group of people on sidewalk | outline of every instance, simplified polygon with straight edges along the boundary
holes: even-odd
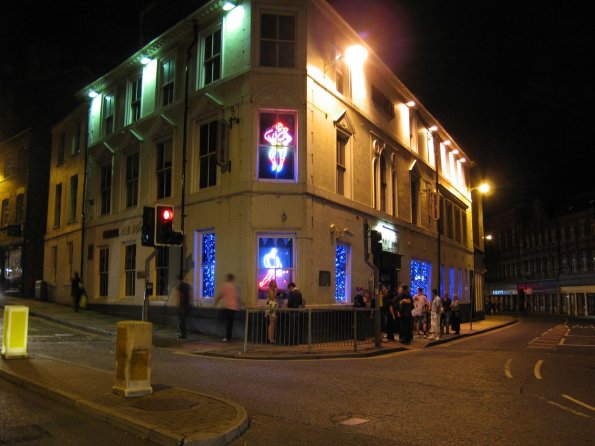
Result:
[[[423,288],[418,288],[417,293],[413,296],[409,293],[407,284],[398,287],[397,293],[391,293],[382,283],[379,288],[378,296],[380,300],[381,317],[385,339],[389,341],[395,341],[395,334],[401,343],[410,344],[416,333],[418,337],[435,340],[439,340],[443,334],[450,334],[451,329],[457,336],[460,332],[460,306],[458,295],[454,293],[452,301],[447,292],[440,298],[438,291],[434,288],[431,301],[424,292]],[[355,308],[376,308],[376,298],[370,298],[370,293],[361,287],[357,287],[353,302]]]

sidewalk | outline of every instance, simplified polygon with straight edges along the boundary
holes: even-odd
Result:
[[[147,440],[164,445],[199,445],[212,446],[227,445],[247,430],[249,421],[246,410],[235,402],[168,385],[153,385],[153,394],[135,398],[124,398],[113,393],[111,388],[115,382],[114,373],[37,354],[30,354],[27,359],[0,360],[0,377],[40,394],[58,401]],[[0,297],[0,307],[7,305],[24,305],[29,307],[30,315],[48,319],[65,325],[97,334],[115,338],[116,318],[89,311],[75,313],[71,307],[29,299]],[[177,331],[169,327],[154,326],[154,344],[159,344],[169,337],[177,341]]]
[[[225,445],[242,434],[248,427],[248,417],[244,408],[233,402],[188,390],[164,385],[153,385],[154,394],[138,398],[123,398],[114,394],[111,389],[115,379],[113,373],[40,355],[31,355],[27,360],[0,360],[0,376],[22,386],[70,405],[102,420],[160,444],[209,445]],[[243,342],[222,343],[220,339],[191,332],[186,340],[177,340],[177,330],[173,327],[153,324],[153,346],[179,353],[241,359],[280,360],[368,357],[408,350],[418,350],[492,330],[515,323],[516,319],[509,316],[491,316],[487,320],[473,322],[471,331],[469,323],[462,324],[460,335],[444,335],[438,342],[416,337],[410,345],[384,341],[379,349],[372,343],[358,345],[355,352],[352,345],[316,346],[316,353],[307,353],[307,346],[287,347],[272,345],[251,345],[247,353],[243,353]],[[74,328],[115,339],[117,318],[91,311],[74,312],[72,307],[38,300],[0,296],[0,309],[7,305],[28,305],[30,315],[45,319]]]

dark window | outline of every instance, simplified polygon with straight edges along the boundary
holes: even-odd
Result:
[[[175,69],[175,61],[172,59],[162,62],[162,77],[161,81],[162,91],[162,105],[164,106],[168,105],[172,103],[174,99]]]
[[[157,246],[156,249],[156,278],[155,295],[168,295],[168,287],[169,265],[169,248],[164,246]]]
[[[172,168],[172,140],[168,140],[157,144],[157,198],[159,199],[171,196]]]
[[[201,125],[200,130],[199,164],[200,175],[199,182],[199,188],[204,188],[214,186],[216,185],[217,177],[217,164],[216,155],[217,145],[218,121],[212,121],[212,122]]]
[[[133,123],[140,119],[141,115],[142,84],[142,77],[140,76],[130,81],[130,116],[129,123]]]
[[[54,227],[59,227],[61,222],[61,208],[62,188],[62,184],[60,183],[55,186],[55,195],[54,218]]]
[[[76,219],[77,206],[78,186],[78,175],[75,175],[70,178],[70,196],[68,214],[68,222],[73,223]]]
[[[132,245],[127,245],[125,249],[125,290],[126,296],[135,296],[136,266],[136,245],[134,244]]]
[[[109,272],[109,247],[102,247],[99,251],[99,296],[108,296]]]
[[[126,207],[128,208],[137,206],[138,202],[138,195],[139,173],[139,154],[138,152],[127,156],[126,161]]]
[[[103,105],[104,132],[106,136],[114,132],[114,96],[110,95],[106,95],[104,98]]]
[[[101,166],[100,190],[101,196],[101,215],[109,214],[111,211],[111,163],[106,165]]]
[[[204,84],[206,85],[221,78],[221,30],[218,30],[213,33],[205,37],[204,42]]]
[[[66,140],[66,135],[65,133],[61,133],[59,139],[58,146],[57,159],[57,163],[58,165],[63,163],[64,161],[65,154]]]
[[[295,68],[296,42],[295,17],[286,15],[262,14],[261,19],[261,32],[260,63],[261,66],[288,68]]]
[[[336,192],[341,195],[345,195],[345,187],[346,165],[346,148],[348,140],[347,136],[341,133],[337,133],[336,142]]]

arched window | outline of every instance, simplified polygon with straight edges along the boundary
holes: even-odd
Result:
[[[380,172],[379,173],[379,182],[380,180],[379,187],[380,185],[379,192],[379,203],[380,205],[379,210],[385,212],[387,211],[387,164],[384,155],[381,155],[379,165]]]

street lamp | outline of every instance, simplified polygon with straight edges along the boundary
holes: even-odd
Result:
[[[480,198],[477,205],[473,207],[474,213],[477,213],[477,230],[482,232],[477,232],[478,240],[481,233],[483,233],[483,224],[480,225],[480,219],[483,220],[482,200]],[[491,187],[490,183],[486,181],[483,181],[475,187],[470,187],[470,194],[474,191],[478,192],[479,196],[487,194],[491,191]],[[475,287],[472,285],[472,291],[470,295],[470,331],[472,331],[472,323],[475,300]],[[481,235],[481,239],[491,241],[492,237],[491,233],[486,235]],[[474,269],[477,265],[477,262],[475,261],[476,255],[475,241],[474,244]],[[478,246],[480,246],[483,253],[483,243]],[[475,229],[473,232],[475,239]]]

